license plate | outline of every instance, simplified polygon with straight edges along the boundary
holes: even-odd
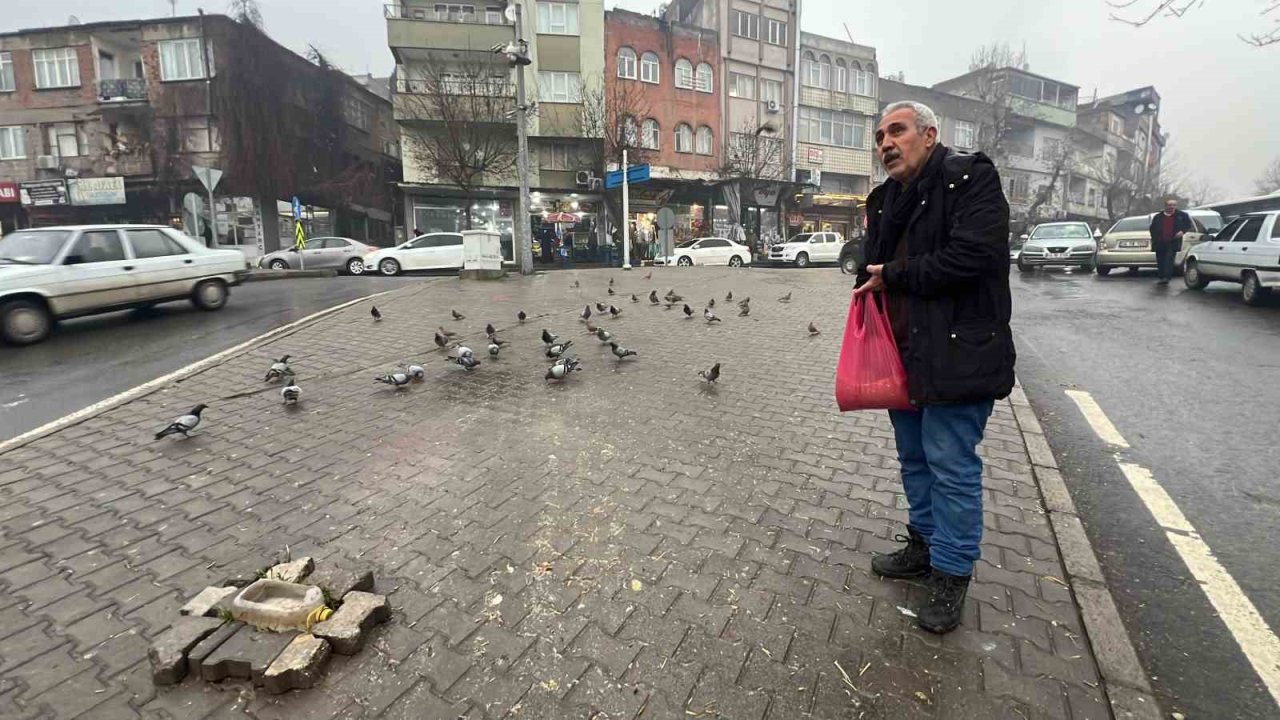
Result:
[[[1049,257],[1056,259],[1063,259],[1068,257],[1069,253],[1065,252],[1060,253],[1050,253]]]
[[[1119,244],[1120,247],[1125,248],[1143,248],[1147,246],[1147,243],[1142,241],[1121,241]]]

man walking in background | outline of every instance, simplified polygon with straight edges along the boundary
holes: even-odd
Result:
[[[1153,249],[1156,255],[1159,285],[1167,285],[1172,277],[1175,254],[1181,249],[1182,239],[1185,233],[1193,228],[1191,220],[1187,213],[1178,209],[1177,198],[1166,198],[1164,211],[1153,217],[1149,229]]]
[[[873,559],[873,572],[888,578],[928,577],[929,595],[917,612],[917,624],[930,632],[945,633],[957,627],[982,537],[982,463],[976,451],[996,399],[1006,397],[1013,388],[1015,353],[1009,324],[1011,307],[1008,273],[1009,210],[997,171],[986,155],[957,153],[938,143],[938,118],[926,105],[906,102],[886,106],[875,136],[877,154],[891,179],[873,191],[867,201],[868,233],[865,251],[867,265],[859,272],[856,294],[881,291],[905,367],[912,410],[890,410],[909,510],[908,535],[904,549]]]

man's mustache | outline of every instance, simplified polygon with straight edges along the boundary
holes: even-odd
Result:
[[[901,155],[900,151],[892,150],[885,153],[882,157],[882,163],[886,165],[895,160],[900,159]]]

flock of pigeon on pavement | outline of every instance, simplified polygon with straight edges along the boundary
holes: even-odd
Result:
[[[543,377],[548,382],[564,381],[581,368],[579,361],[569,350],[575,345],[572,339],[566,340],[544,328],[541,332],[546,357],[554,361]],[[447,352],[446,361],[457,365],[467,372],[472,372],[482,364],[473,349],[453,340],[457,333],[440,326],[433,336],[438,350]],[[284,405],[295,405],[301,400],[302,391],[289,364],[290,355],[285,355],[271,363],[263,382],[282,384],[280,394]],[[592,304],[587,304],[580,315],[589,335],[594,335],[599,342],[608,346],[618,362],[640,355],[636,351],[622,346],[610,331],[593,323]],[[375,381],[399,390],[413,383],[424,382],[427,370],[420,364],[407,364],[399,370],[376,377]],[[155,434],[157,440],[170,435],[188,436],[201,422],[201,412],[209,406],[201,403]],[[681,304],[684,319],[693,319],[695,312],[680,294],[671,289],[660,299],[655,289],[649,292],[648,301],[651,306],[663,305],[667,311]],[[492,322],[485,327],[488,356],[497,358],[508,341],[499,338]],[[612,304],[595,302],[595,314],[616,319],[622,315],[622,310]],[[703,382],[713,384],[720,379],[721,365],[718,361],[711,368],[697,371]],[[712,297],[701,312],[706,324],[721,323],[721,319],[715,312],[716,300]],[[737,301],[738,317],[748,317],[751,311],[750,296]],[[374,322],[380,322],[384,317],[376,306],[371,306],[370,314]],[[809,336],[815,336],[821,333],[811,320],[807,329]],[[611,277],[606,291],[610,297],[617,296]],[[465,319],[465,315],[451,309],[451,316],[456,322]],[[516,316],[520,325],[527,321],[527,314],[521,309]],[[793,293],[789,292],[777,301],[789,304]],[[733,302],[733,294],[730,290],[724,298],[726,302]],[[640,303],[639,296],[631,294],[631,303]],[[575,280],[571,288],[580,289],[580,283]],[[645,281],[653,277],[651,272],[644,276]]]

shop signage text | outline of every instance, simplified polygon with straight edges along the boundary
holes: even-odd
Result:
[[[22,204],[30,206],[43,206],[64,205],[68,204],[67,188],[64,180],[46,180],[42,181],[25,182],[20,184],[20,193]]]
[[[105,205],[126,204],[124,177],[115,177],[81,178],[68,180],[68,185],[71,204],[76,205]]]
[[[17,183],[11,182],[0,182],[0,203],[16,203],[20,202],[20,197]]]

